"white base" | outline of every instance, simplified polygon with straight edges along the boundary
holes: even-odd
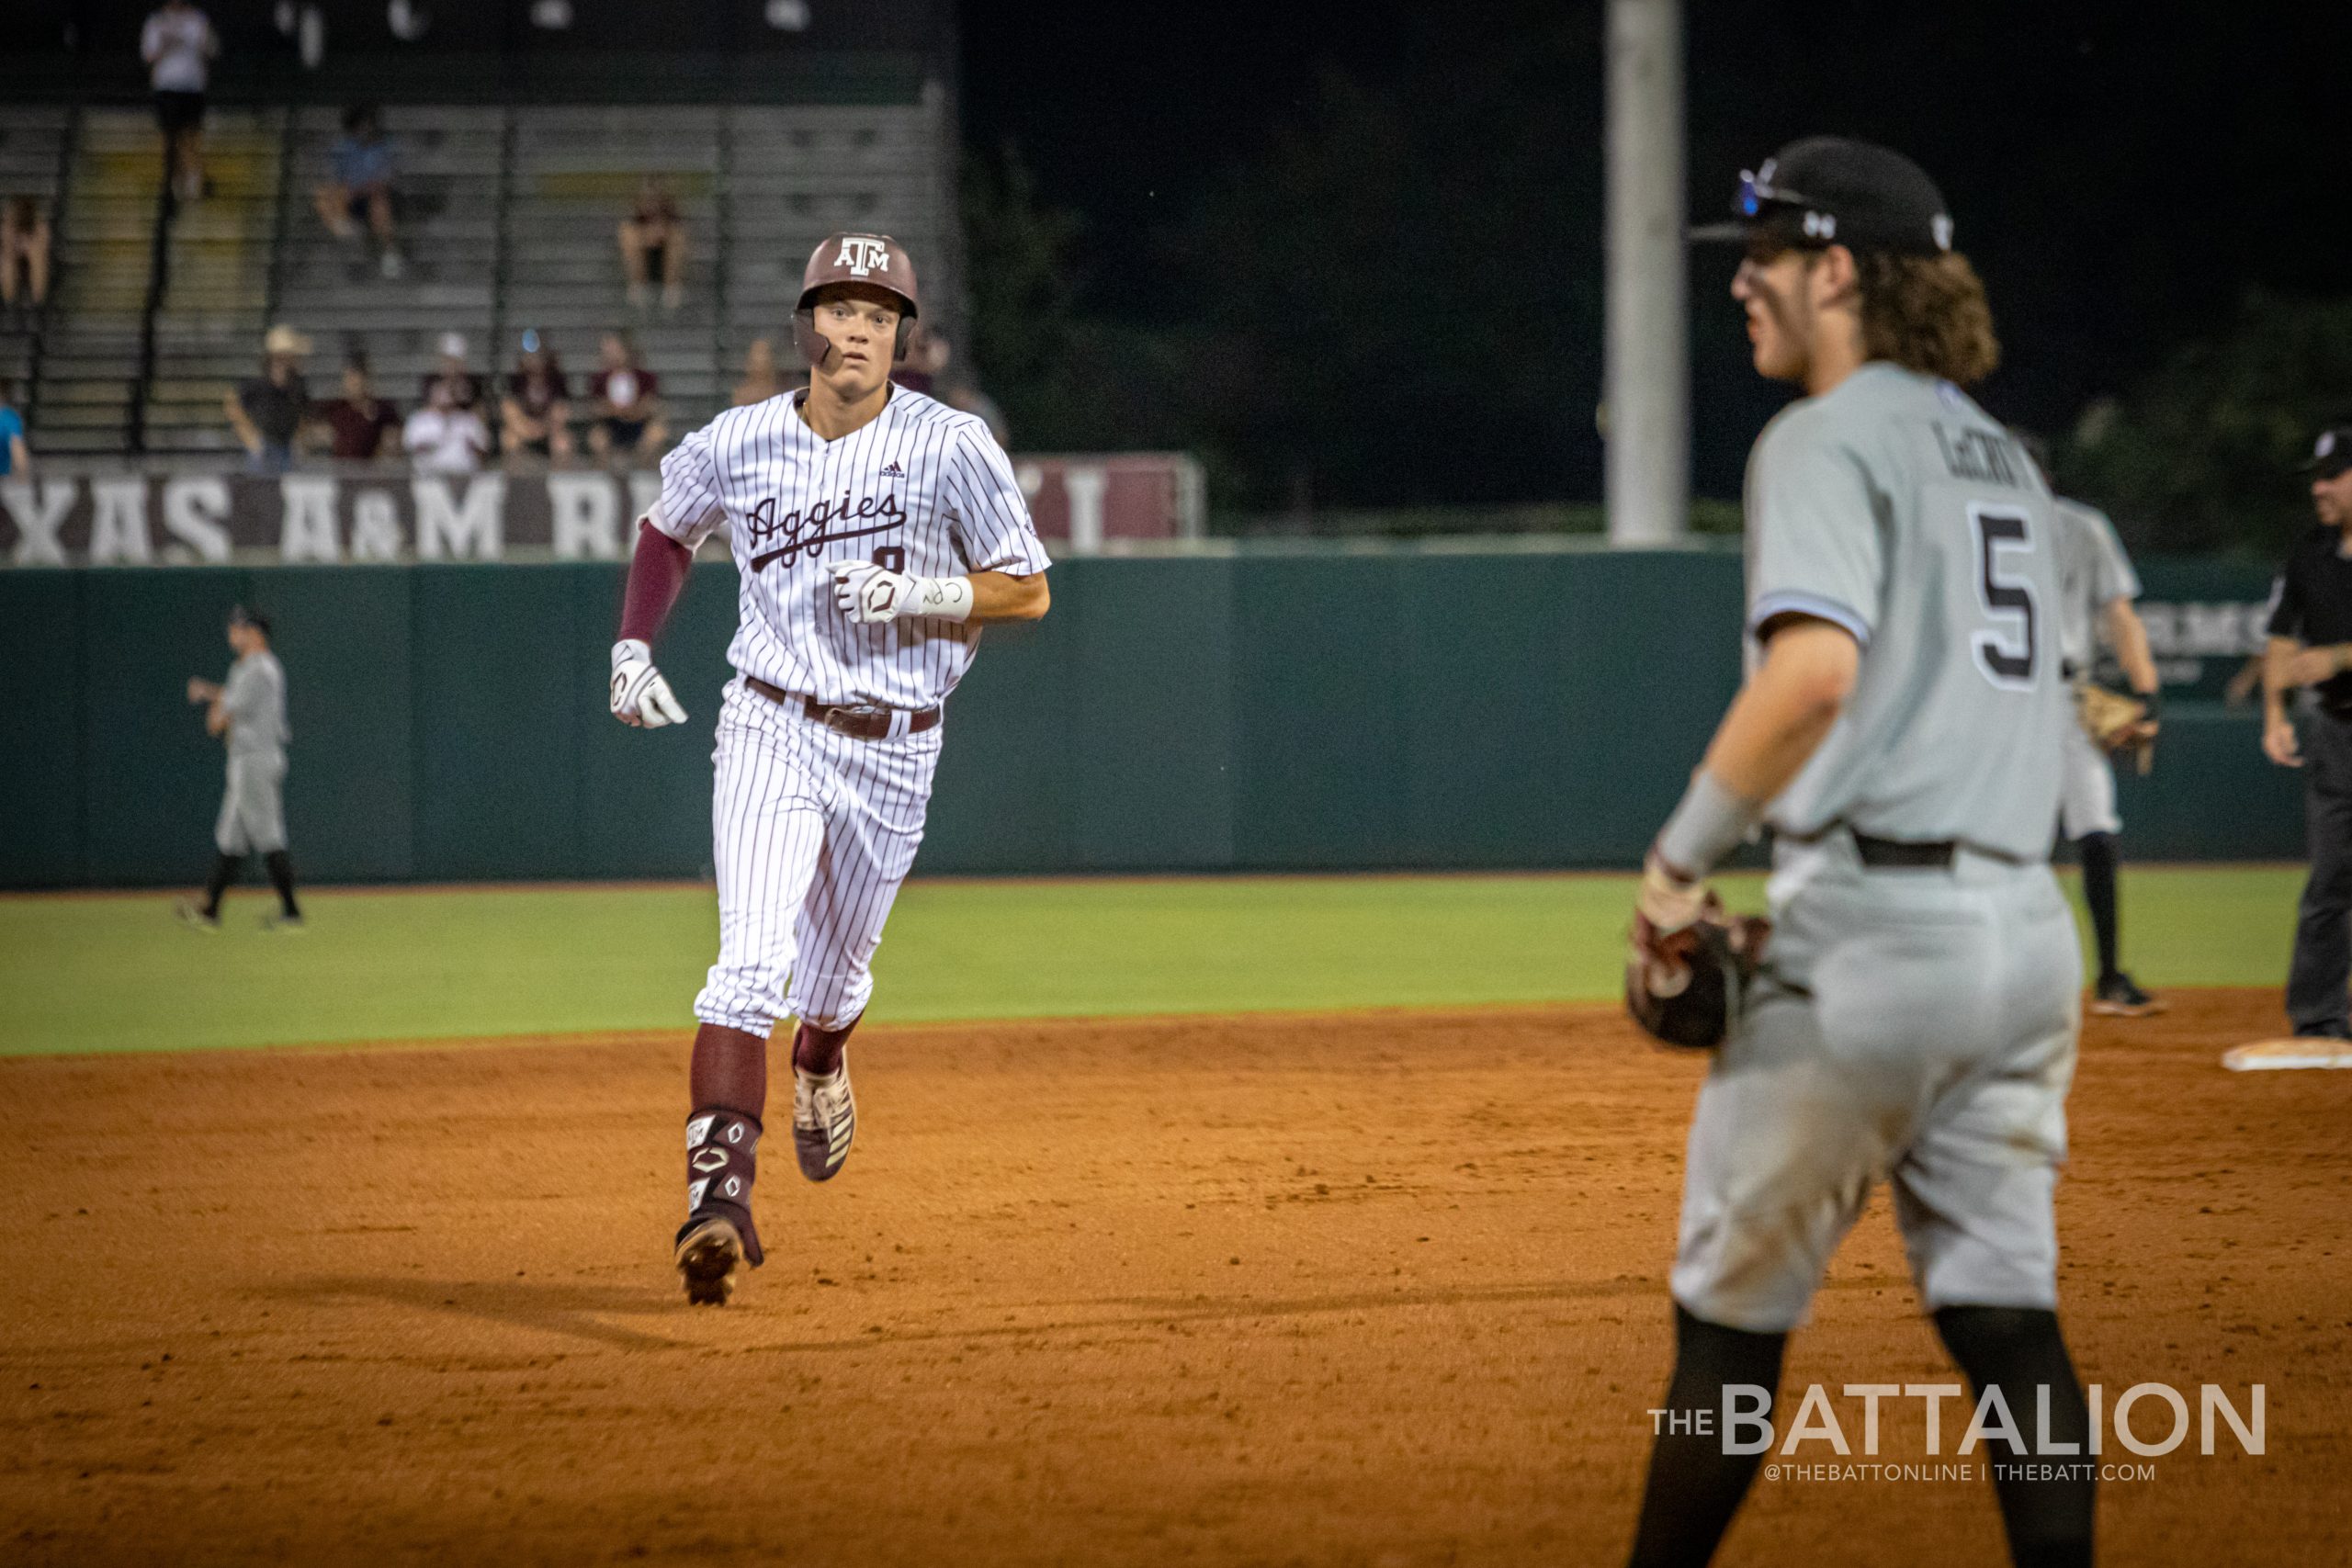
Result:
[[[2352,1068],[2352,1043],[2322,1039],[2281,1038],[2241,1045],[2224,1053],[2222,1065],[2233,1071]]]

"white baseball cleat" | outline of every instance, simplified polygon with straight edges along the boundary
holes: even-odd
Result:
[[[844,1050],[840,1066],[830,1075],[817,1075],[796,1065],[793,1134],[797,1158],[803,1176],[818,1183],[831,1179],[844,1162],[855,1133],[855,1110]]]

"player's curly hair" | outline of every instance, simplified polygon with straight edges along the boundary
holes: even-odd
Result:
[[[1867,252],[1857,255],[1864,353],[1966,387],[1984,379],[2000,364],[2000,350],[1984,286],[1966,256],[1955,252],[1929,257]]]

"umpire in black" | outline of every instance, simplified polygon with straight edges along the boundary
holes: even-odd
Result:
[[[2286,1008],[2296,1036],[2352,1040],[2352,999],[2347,999],[2347,980],[2352,978],[2352,424],[2323,432],[2306,466],[2319,525],[2294,547],[2275,587],[2265,660],[2263,750],[2278,765],[2305,768],[2308,852],[2312,864],[2301,901]]]

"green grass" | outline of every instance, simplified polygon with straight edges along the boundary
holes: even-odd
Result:
[[[297,938],[265,935],[254,923],[268,900],[252,890],[233,898],[223,933],[209,937],[178,928],[164,895],[0,898],[0,1055],[167,1049],[689,1027],[691,1000],[716,948],[716,907],[707,888],[551,887],[541,889],[326,891],[311,897],[311,931]],[[874,1020],[889,1021],[1591,999],[1616,995],[1630,884],[1623,877],[1269,877],[1265,878],[912,884],[902,896],[879,957]],[[2126,960],[2149,986],[2281,983],[2301,872],[2286,867],[2126,869]],[[1738,908],[1759,902],[1757,878],[1726,878],[1724,891]]]

